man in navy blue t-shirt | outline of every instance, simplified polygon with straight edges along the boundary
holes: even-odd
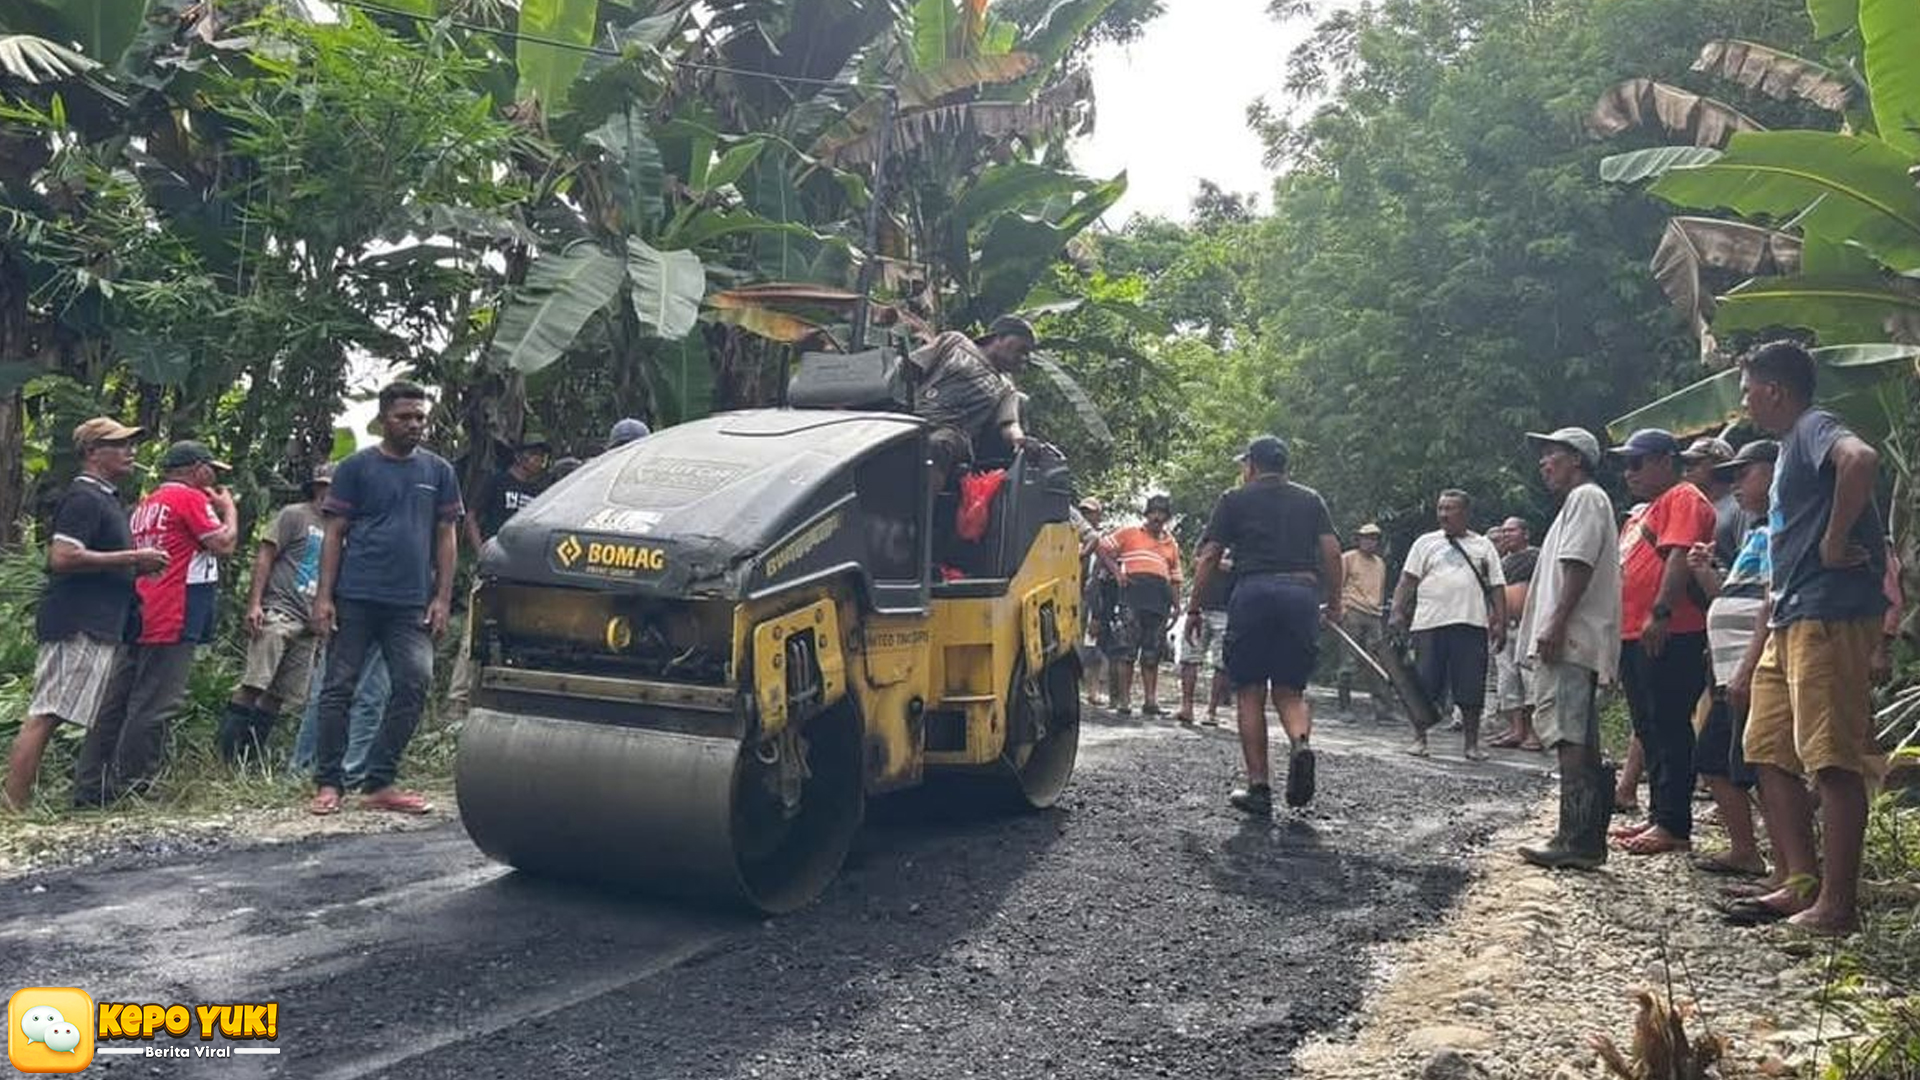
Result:
[[[427,392],[417,385],[397,381],[379,393],[382,442],[341,462],[322,508],[327,517],[317,593],[311,605],[316,632],[329,638],[326,673],[320,700],[313,814],[333,814],[340,806],[349,709],[370,647],[378,647],[391,673],[392,691],[361,782],[363,808],[421,814],[431,808],[420,795],[393,787],[398,764],[420,718],[432,680],[433,640],[445,631],[450,614],[459,522],[465,513],[457,479],[449,462],[420,446],[428,418]]]

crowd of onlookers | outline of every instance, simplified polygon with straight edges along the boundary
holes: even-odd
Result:
[[[1733,879],[1723,891],[1726,918],[1739,925],[1785,920],[1820,933],[1854,928],[1868,786],[1885,767],[1870,732],[1872,686],[1887,679],[1900,615],[1899,564],[1875,499],[1877,452],[1815,401],[1815,363],[1800,345],[1775,341],[1742,359],[1742,397],[1754,436],[1737,447],[1715,436],[1684,443],[1666,430],[1642,429],[1608,450],[1580,427],[1527,436],[1558,511],[1538,546],[1528,521],[1514,516],[1476,533],[1469,494],[1447,489],[1434,503],[1438,527],[1412,540],[1391,587],[1381,528],[1371,522],[1357,529],[1352,547],[1316,573],[1324,619],[1344,632],[1331,680],[1343,713],[1364,688],[1376,717],[1413,716],[1412,754],[1428,755],[1428,729],[1450,716],[1470,760],[1485,759],[1484,746],[1554,752],[1562,789],[1559,824],[1553,837],[1520,853],[1543,867],[1596,868],[1612,849],[1637,856],[1693,850],[1696,789],[1706,789],[1728,839],[1726,850],[1690,855],[1701,869]],[[1159,715],[1157,681],[1169,615],[1179,610],[1183,578],[1169,500],[1153,497],[1140,524],[1107,530],[1098,500],[1081,502],[1089,666],[1105,665],[1105,703],[1130,716],[1137,670],[1143,715]],[[1225,539],[1217,508],[1201,550],[1221,570],[1197,574],[1173,645],[1182,688],[1178,720],[1195,723],[1195,696],[1209,671],[1204,723],[1215,723],[1217,706],[1248,684],[1232,674],[1234,653],[1255,647],[1254,615],[1238,596],[1247,579],[1229,570],[1248,542],[1273,545],[1287,519]],[[1232,803],[1254,813],[1266,811],[1265,722],[1239,702],[1250,784]],[[1601,757],[1602,694],[1618,694],[1631,720],[1632,740],[1618,769]],[[1300,488],[1286,478],[1284,447],[1278,471],[1247,468],[1242,487]],[[1614,463],[1633,502],[1623,516],[1596,478]],[[1271,683],[1290,705],[1301,697],[1304,674]],[[1316,647],[1295,640],[1293,671],[1313,670]],[[1297,770],[1309,726],[1303,715],[1289,730]],[[1292,544],[1294,573],[1313,566],[1308,545]],[[1482,743],[1481,721],[1492,709],[1504,728]],[[1296,519],[1324,515],[1324,504],[1298,503]],[[1388,678],[1397,664],[1406,677],[1398,690]],[[1310,776],[1293,805],[1312,796]]]
[[[512,463],[484,479],[471,500],[464,498],[452,464],[423,446],[430,402],[423,387],[399,381],[378,394],[379,443],[308,475],[299,500],[277,511],[255,547],[244,615],[246,665],[217,726],[216,749],[228,762],[264,761],[278,717],[291,706],[304,714],[292,745],[291,766],[314,777],[313,814],[338,812],[345,791],[358,790],[365,809],[417,814],[431,809],[425,797],[396,785],[399,769],[434,683],[434,644],[453,620],[456,567],[463,538],[474,553],[555,479],[579,465],[577,458],[553,462],[547,440],[529,434],[512,447]],[[99,807],[151,791],[161,773],[173,721],[184,705],[196,649],[214,640],[222,563],[241,549],[237,500],[221,480],[230,467],[201,442],[177,441],[159,459],[160,482],[127,513],[119,488],[133,473],[141,429],[102,416],[82,423],[72,433],[81,468],[54,510],[48,547],[47,582],[36,616],[39,647],[29,712],[10,751],[3,806],[27,807],[48,745],[62,723],[85,730],[71,792],[75,807]],[[608,450],[649,435],[644,422],[623,418],[609,434]],[[460,651],[451,683],[449,702],[456,711],[465,703],[465,653]]]

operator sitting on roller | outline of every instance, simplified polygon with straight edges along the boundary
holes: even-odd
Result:
[[[913,396],[913,412],[934,425],[929,441],[935,492],[945,489],[957,466],[972,462],[977,445],[995,438],[1017,451],[1027,438],[1019,419],[1020,396],[1012,376],[1023,368],[1036,339],[1034,328],[1025,319],[1008,315],[995,319],[986,334],[974,340],[957,331],[944,332],[908,357],[918,379]]]

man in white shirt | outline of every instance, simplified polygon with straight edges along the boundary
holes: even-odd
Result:
[[[1562,505],[1542,544],[1519,627],[1517,652],[1533,670],[1534,728],[1541,742],[1556,751],[1561,777],[1559,828],[1546,844],[1520,848],[1524,860],[1548,868],[1595,869],[1606,860],[1606,831],[1612,809],[1613,771],[1601,765],[1596,690],[1599,681],[1613,681],[1617,674],[1622,601],[1617,532],[1611,500],[1592,478],[1601,456],[1597,439],[1584,429],[1572,427],[1527,436],[1538,453],[1541,476]]]
[[[1437,702],[1448,694],[1460,711],[1464,735],[1464,757],[1477,761],[1488,757],[1478,742],[1481,710],[1484,704],[1490,651],[1497,651],[1505,644],[1506,624],[1501,556],[1491,541],[1467,528],[1471,502],[1466,492],[1450,489],[1439,494],[1435,511],[1441,527],[1418,538],[1410,548],[1394,598],[1392,624],[1398,635],[1413,634],[1420,678],[1429,696]],[[1417,726],[1409,752],[1424,757],[1428,752],[1426,731]]]

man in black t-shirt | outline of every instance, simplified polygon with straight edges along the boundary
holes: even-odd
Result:
[[[36,630],[39,643],[33,696],[26,719],[12,746],[4,795],[6,807],[25,809],[47,744],[60,722],[85,728],[94,722],[135,608],[135,575],[160,571],[168,565],[168,555],[160,549],[133,547],[127,516],[114,484],[132,471],[133,447],[143,430],[100,416],[76,427],[73,440],[81,456],[81,471],[56,506],[48,555],[49,579],[37,611]]]
[[[535,499],[550,483],[547,471],[551,448],[545,438],[529,437],[515,446],[513,460],[509,467],[496,473],[481,483],[474,495],[472,512],[466,519],[467,538],[477,556],[486,540],[493,538],[515,513]]]
[[[1234,584],[1229,600],[1223,660],[1235,692],[1239,729],[1249,783],[1229,797],[1230,804],[1246,813],[1262,816],[1271,812],[1265,706],[1270,689],[1291,745],[1285,799],[1291,807],[1305,806],[1314,795],[1314,755],[1308,744],[1312,723],[1304,691],[1316,665],[1322,601],[1329,620],[1340,618],[1342,581],[1341,549],[1324,500],[1313,490],[1288,480],[1289,453],[1283,440],[1270,435],[1254,438],[1241,456],[1244,485],[1221,498],[1203,535],[1193,596],[1188,608],[1190,638],[1201,613],[1200,600],[1218,573],[1222,552],[1230,547],[1234,554]]]

